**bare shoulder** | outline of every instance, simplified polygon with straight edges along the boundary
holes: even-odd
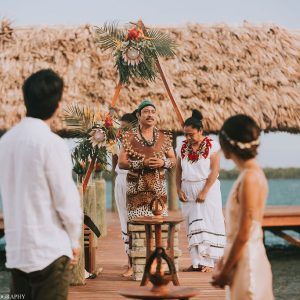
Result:
[[[258,207],[260,207],[264,204],[267,197],[268,191],[268,187],[267,180],[264,173],[263,172],[260,168],[256,168],[252,169],[246,170],[241,182],[241,188],[242,198],[243,198],[245,202],[249,202],[253,205],[258,205]]]
[[[256,185],[263,187],[261,186],[267,185],[267,180],[263,171],[259,168],[254,168],[252,169],[246,170],[244,175],[243,178],[243,182],[245,185],[249,185],[251,186],[253,185],[258,186]]]

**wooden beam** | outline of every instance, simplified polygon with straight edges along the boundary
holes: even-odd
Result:
[[[119,80],[119,82],[116,87],[115,90],[115,92],[111,103],[111,107],[114,108],[116,104],[116,102],[120,94],[120,93],[122,86],[121,82]]]
[[[160,63],[158,59],[157,60],[156,64],[159,72],[163,81],[165,87],[168,95],[170,99],[176,114],[182,127],[184,126],[184,120],[178,106],[176,101],[175,98],[174,98],[168,83],[163,71]]]
[[[284,231],[276,230],[273,229],[271,230],[270,231],[277,236],[281,237],[282,238],[292,244],[300,248],[300,240],[297,239],[283,232]]]
[[[290,226],[300,226],[300,219],[299,217],[287,216],[283,217],[281,216],[267,217],[265,215],[262,224],[263,227],[271,227]]]

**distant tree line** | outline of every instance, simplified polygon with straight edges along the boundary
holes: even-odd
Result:
[[[300,168],[265,168],[263,169],[265,173],[267,178],[272,179],[300,179]],[[237,169],[227,170],[222,169],[221,171],[220,169],[220,174],[219,178],[222,179],[236,179],[239,173]]]

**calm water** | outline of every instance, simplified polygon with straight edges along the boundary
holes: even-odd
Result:
[[[289,245],[284,241],[267,232],[266,239],[266,243],[267,253],[272,266],[274,292],[277,300],[300,300],[300,249]],[[267,205],[300,205],[300,181],[292,179],[271,179],[269,182],[269,195]],[[4,266],[5,256],[4,252],[0,252],[0,296],[7,293],[9,289],[9,274]],[[221,188],[224,207],[228,194],[234,181],[232,180],[221,180]],[[106,187],[107,203],[107,208],[111,208],[111,195],[112,185],[109,180]],[[295,234],[296,238],[300,239],[300,234]]]
[[[267,202],[267,205],[300,205],[300,179],[268,179],[269,187],[269,194]],[[221,189],[223,206],[225,206],[228,195],[233,184],[235,180],[221,180]],[[111,192],[112,186],[111,181],[107,181],[107,188],[106,192],[107,200],[107,207],[111,209]]]
[[[267,205],[300,205],[300,180],[296,179],[268,179],[269,187],[269,194],[267,202]],[[269,232],[266,232],[265,240],[267,245],[273,247],[280,246],[286,246],[289,244],[285,240],[281,239]],[[225,207],[228,195],[233,184],[235,180],[221,180],[221,188],[223,207]],[[111,209],[111,203],[112,199],[111,196],[111,192],[112,186],[111,181],[107,181],[106,191],[107,201],[107,208]],[[296,238],[300,239],[300,233],[288,232]]]

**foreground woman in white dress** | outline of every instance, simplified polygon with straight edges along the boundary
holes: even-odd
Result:
[[[113,157],[113,167],[116,173],[115,186],[115,199],[118,212],[120,220],[121,228],[122,239],[124,243],[125,247],[125,251],[127,255],[129,250],[129,238],[127,232],[127,223],[128,221],[126,205],[126,196],[127,184],[126,179],[128,171],[118,168],[118,157],[120,152],[121,144],[121,136],[116,145],[116,153]],[[128,113],[123,115],[120,119],[121,124],[121,130],[123,131],[128,129],[138,120],[134,113]],[[128,255],[128,264],[127,269],[121,276],[128,277],[132,275],[132,269],[131,262]]]
[[[184,126],[184,132],[186,139],[182,144],[177,155],[178,156],[176,178],[178,196],[182,204],[182,213],[186,218],[189,249],[192,261],[192,265],[183,271],[193,271],[210,272],[214,266],[215,262],[222,257],[225,244],[225,232],[220,189],[220,183],[218,179],[220,154],[219,153],[220,148],[218,143],[208,137],[203,136],[202,114],[198,110],[193,110],[192,116],[185,121]]]
[[[263,243],[263,235],[261,224],[263,217],[263,213],[268,191],[267,181],[263,172],[255,159],[259,142],[259,137],[260,131],[254,120],[247,116],[243,115],[238,115],[228,119],[224,124],[220,132],[220,143],[226,159],[232,159],[240,171],[240,174],[233,187],[228,199],[225,218],[226,222],[227,242],[224,257],[219,263],[213,276],[213,285],[221,287],[229,285],[227,292],[227,299],[236,300],[270,300],[274,299],[272,288],[272,275],[270,266]]]

